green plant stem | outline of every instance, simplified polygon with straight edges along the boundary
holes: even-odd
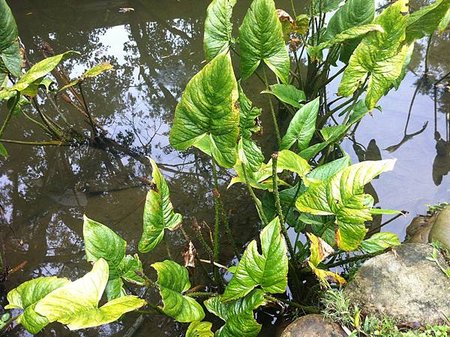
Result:
[[[281,204],[278,188],[277,164],[278,161],[278,152],[272,154],[272,169],[273,191],[275,199],[275,204],[280,222],[281,226],[282,233],[284,237],[290,254],[292,259],[295,260],[295,252],[292,245],[286,228],[283,214]]]
[[[14,144],[22,145],[41,146],[69,146],[69,144],[58,140],[59,141],[50,141],[36,142],[32,142],[16,140],[4,139],[0,139],[0,142]]]
[[[336,262],[328,264],[325,264],[325,265],[327,269],[344,265],[349,263],[367,259],[383,253],[384,252],[379,252],[381,253],[375,253],[358,255]]]
[[[90,125],[92,129],[94,136],[96,136],[98,135],[98,131],[96,127],[96,125],[93,119],[88,106],[87,101],[84,94],[82,87],[82,83],[80,82],[79,81],[78,86],[84,107],[89,120]]]
[[[344,67],[343,67],[337,72],[333,75],[327,79],[327,80],[322,86],[324,87],[330,83],[340,75],[344,72],[347,66],[346,64]]]
[[[281,137],[278,123],[276,114],[274,109],[272,100],[270,96],[270,94],[268,97],[270,109],[271,114],[274,126],[275,133],[277,141],[277,145],[279,149],[280,148],[281,142]],[[263,69],[264,83],[265,81],[266,90],[269,90],[269,88],[267,76],[265,66]]]
[[[297,17],[294,3],[294,0],[290,0],[290,3],[293,15],[294,15],[294,19],[295,18]]]
[[[264,296],[268,301],[273,302],[282,302],[293,307],[300,309],[306,313],[310,313],[311,314],[316,313],[320,313],[320,309],[318,307],[312,306],[307,306],[299,304],[299,303],[288,300],[277,298],[273,296],[269,295]]]
[[[200,243],[202,247],[206,252],[210,259],[213,259],[213,252],[211,248],[206,241],[202,233],[201,228],[198,223],[196,219],[194,217],[193,223],[194,221],[193,228],[194,232],[197,239]],[[181,230],[183,234],[188,241],[190,241],[189,237],[185,231],[183,227],[181,227]]]
[[[235,242],[231,228],[229,224],[228,217],[225,211],[224,207],[222,207],[222,222],[224,226],[227,237],[229,242],[232,246],[233,251],[236,257],[240,256],[239,255],[239,251]]]
[[[15,97],[14,102],[11,108],[9,109],[8,114],[5,120],[0,129],[0,138],[1,138],[3,134],[13,115],[15,109],[20,99],[20,93],[17,93]]]
[[[0,328],[0,334],[3,334],[6,330],[20,315],[15,315],[17,316],[13,316],[5,322],[2,328]]]
[[[214,225],[213,242],[213,261],[217,262],[219,258],[220,248],[219,240],[220,228],[220,215],[222,207],[221,206],[220,194],[219,193],[218,174],[215,162],[213,158],[211,164],[212,168],[213,180],[214,185],[213,194],[214,203],[215,217]]]
[[[189,297],[213,297],[218,295],[218,294],[210,292],[188,292],[184,294]]]
[[[245,166],[242,163],[242,168],[244,176],[244,177],[248,191],[254,202],[261,220],[262,221],[265,226],[269,223],[267,218],[265,214],[260,201],[257,197],[252,188],[249,181]]]

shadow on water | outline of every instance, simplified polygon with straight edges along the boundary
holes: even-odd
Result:
[[[204,16],[209,0],[166,0],[56,1],[29,0],[10,2],[31,61],[36,61],[49,54],[75,50],[82,54],[65,62],[64,67],[72,78],[100,62],[110,62],[116,69],[89,82],[85,91],[90,110],[113,144],[103,148],[90,146],[38,147],[8,144],[9,158],[0,162],[0,203],[1,207],[0,246],[7,266],[14,267],[26,263],[21,270],[10,275],[4,285],[7,290],[32,277],[58,275],[74,279],[85,273],[89,267],[85,260],[82,239],[82,214],[87,215],[109,226],[125,238],[134,252],[141,233],[142,213],[150,172],[145,155],[156,159],[169,181],[175,208],[185,216],[184,228],[192,235],[192,223],[210,223],[213,216],[209,159],[196,152],[177,153],[168,144],[168,134],[175,107],[187,82],[203,66],[202,37]],[[421,43],[411,65],[411,70],[402,86],[380,102],[383,110],[365,118],[343,146],[354,157],[354,161],[398,158],[396,169],[367,187],[381,207],[408,210],[413,217],[416,213],[424,213],[426,205],[450,200],[450,184],[449,125],[450,97],[447,73],[450,67],[450,35],[449,31],[431,40],[427,68],[423,63],[427,47],[427,40]],[[162,316],[150,316],[142,323],[136,314],[129,314],[122,322],[80,332],[71,332],[59,325],[53,325],[43,332],[42,336],[126,336],[136,322],[144,325],[134,336],[183,336],[183,328]],[[244,191],[237,185],[225,192],[230,177],[228,172],[222,172],[220,184],[237,244],[242,247],[256,233],[257,216]],[[143,255],[145,269],[150,270],[150,263],[170,257],[180,262],[187,242],[180,233],[169,233],[166,242],[150,254]],[[12,139],[38,141],[46,139],[41,129],[21,118],[14,118],[5,137]],[[389,224],[387,229],[402,234],[411,217],[398,219]],[[90,131],[81,118],[76,117],[70,120],[76,130],[88,138]],[[224,237],[223,264],[233,258],[233,251]],[[62,109],[67,116],[78,116],[71,104],[61,104]],[[269,129],[260,141],[267,148],[271,147],[272,137]],[[205,283],[205,276],[200,269],[193,276],[197,284]],[[7,336],[29,336],[19,326]],[[237,11],[242,15],[249,2],[238,2]],[[377,231],[382,221],[381,217],[375,219],[372,228]],[[256,95],[262,90],[254,86],[255,105],[261,105]],[[270,322],[273,318],[269,315],[259,319]],[[269,327],[265,335],[273,337],[274,333]],[[288,8],[288,0],[276,4]],[[428,76],[426,82],[422,76],[426,67]],[[51,111],[51,103],[45,100],[44,105]],[[134,8],[127,12],[120,8]]]

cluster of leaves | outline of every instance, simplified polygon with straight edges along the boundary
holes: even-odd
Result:
[[[52,94],[55,96],[71,90],[71,94],[76,93],[72,87],[80,86],[83,81],[97,76],[113,68],[109,63],[103,63],[89,69],[78,78],[58,88],[52,73],[63,61],[70,57],[79,54],[72,51],[46,58],[30,67],[25,73],[22,73],[22,63],[24,63],[19,43],[18,30],[15,20],[10,9],[5,0],[0,0],[0,101],[7,101],[7,105],[9,112],[0,129],[0,138],[1,138],[11,118],[20,114],[25,106],[36,104],[34,100],[41,89],[47,94]],[[35,121],[37,125],[45,126],[44,131],[55,140],[54,145],[60,144],[65,140],[69,141],[73,135],[41,112],[40,113],[41,122],[29,116],[26,117]],[[4,146],[0,141],[0,155],[5,157],[9,154]],[[69,125],[64,116],[60,115],[69,129]],[[88,120],[92,124],[92,119]],[[87,115],[88,111],[83,113]]]
[[[210,156],[215,163],[227,169],[233,168],[236,174],[229,184],[243,183],[249,188],[264,227],[258,238],[250,242],[242,254],[222,294],[211,294],[201,305],[189,291],[191,287],[188,270],[170,259],[152,264],[157,273],[157,280],[153,281],[146,276],[139,255],[127,255],[127,242],[105,225],[85,217],[83,230],[87,260],[93,263],[92,271],[75,281],[53,277],[38,278],[24,283],[8,293],[9,308],[23,310],[17,321],[34,334],[51,322],[61,322],[73,330],[112,322],[125,313],[143,307],[146,301],[126,293],[124,282],[158,289],[162,300],[159,310],[179,322],[190,323],[186,336],[257,336],[262,326],[254,319],[254,311],[272,299],[271,294],[285,294],[288,284],[288,271],[295,272],[304,261],[324,286],[330,281],[341,284],[346,282],[341,276],[327,269],[325,261],[334,251],[375,253],[400,243],[392,233],[379,233],[367,238],[366,222],[372,220],[372,214],[395,213],[374,208],[374,198],[364,192],[364,186],[381,173],[391,170],[396,160],[367,161],[352,165],[348,156],[342,150],[338,159],[329,161],[327,155],[343,138],[352,126],[358,123],[390,89],[399,85],[405,73],[415,40],[447,26],[449,19],[449,0],[441,0],[409,15],[405,0],[399,0],[375,17],[374,1],[348,0],[339,8],[341,1],[314,1],[310,15],[301,15],[285,24],[280,19],[273,0],[253,0],[239,28],[238,39],[233,38],[232,13],[236,0],[213,0],[208,8],[205,29],[204,48],[208,64],[189,81],[176,110],[170,137],[170,144],[179,151],[195,147]],[[326,64],[325,78],[331,66],[340,60],[345,68],[339,89],[339,96],[352,96],[350,105],[341,112],[347,115],[342,124],[319,126],[319,119],[330,112],[320,93],[327,85],[319,82],[319,91],[295,85],[291,78],[291,57],[285,44],[295,36],[299,37],[308,53],[308,61],[318,70]],[[280,136],[273,111],[279,149],[268,162],[254,139],[262,109],[253,106],[241,84],[263,69],[265,88],[264,94],[274,97],[294,112],[286,133]],[[149,253],[162,241],[166,230],[174,231],[182,224],[182,215],[175,212],[171,202],[168,185],[155,162],[151,160],[153,172],[152,189],[148,192],[143,217],[143,233],[137,249],[142,253]],[[0,90],[0,98],[12,101],[10,112],[14,110],[22,96],[33,97],[50,72],[66,57],[66,53],[45,60],[35,65],[14,84]],[[302,246],[309,254],[307,261],[298,256],[287,234],[287,226],[308,237],[307,243],[294,242],[295,247]],[[204,308],[224,321],[224,325],[213,334],[211,323],[203,321],[205,314]],[[67,85],[65,90],[108,69],[100,66]],[[325,13],[335,10],[327,25],[320,19],[320,29],[310,30]],[[239,47],[239,77],[234,71],[232,51]],[[266,66],[277,77],[277,84],[269,85],[265,72]],[[104,305],[98,306],[104,291],[108,300]],[[263,192],[267,198],[260,200],[253,189]],[[5,49],[0,45],[1,58],[6,66]],[[326,62],[321,62],[327,49]],[[364,91],[366,99],[358,99]]]

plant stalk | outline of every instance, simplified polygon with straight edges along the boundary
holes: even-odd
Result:
[[[295,262],[295,252],[292,245],[286,228],[283,214],[281,204],[278,188],[277,164],[278,161],[278,152],[272,154],[272,169],[273,191],[275,199],[275,204],[280,222],[281,226],[282,233],[285,239],[291,257]]]

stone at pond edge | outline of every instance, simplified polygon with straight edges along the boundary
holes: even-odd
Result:
[[[416,216],[406,230],[407,238],[404,242],[413,243],[423,243],[435,241],[442,242],[443,246],[450,250],[450,206],[446,206],[440,211],[430,216]]]
[[[409,243],[397,247],[393,250],[370,259],[363,264],[345,289],[345,294],[351,302],[357,304],[364,314],[372,314],[379,317],[387,316],[395,320],[399,323],[418,323],[422,325],[445,324],[445,317],[450,317],[450,280],[434,262],[427,260],[433,253],[433,249],[429,244]],[[440,254],[439,254],[442,266],[448,266]]]
[[[323,316],[316,314],[311,314],[299,318],[289,325],[282,333],[281,337],[343,337],[347,336],[340,326],[335,323],[331,323],[325,320],[324,320]]]

